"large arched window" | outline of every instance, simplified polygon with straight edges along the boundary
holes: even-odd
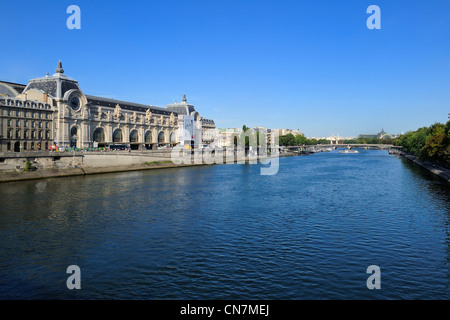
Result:
[[[148,144],[152,143],[152,135],[151,131],[147,131],[145,135],[145,143]]]
[[[105,137],[104,130],[103,128],[96,128],[93,135],[93,141],[96,142],[103,142],[105,141]]]
[[[158,143],[161,144],[165,143],[165,141],[164,132],[161,131],[158,136]]]
[[[116,129],[113,134],[113,141],[114,143],[121,142],[122,142],[122,130],[120,129]]]
[[[170,135],[170,142],[171,144],[175,144],[176,142],[176,136],[175,132],[172,132]]]
[[[130,143],[137,143],[139,142],[139,138],[137,130],[133,130],[132,132],[131,130],[130,137]]]

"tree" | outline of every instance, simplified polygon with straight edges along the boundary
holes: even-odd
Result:
[[[450,119],[446,124],[436,123],[428,127],[419,128],[418,130],[408,132],[395,140],[394,144],[403,147],[406,152],[418,156],[422,160],[426,160],[434,162],[445,167],[450,168]]]
[[[425,146],[421,149],[421,153],[420,155],[421,159],[426,160],[430,160],[435,162],[440,163],[444,161],[445,149],[448,144],[445,133],[441,133],[436,135],[431,136],[428,140]]]
[[[237,141],[240,140],[245,136],[245,147],[247,150],[250,146],[250,142],[251,140],[253,144],[256,139],[256,145],[259,146],[259,143],[260,133],[253,130],[245,125],[243,125],[241,134],[240,134],[238,139],[235,140],[235,145],[237,145]]]
[[[307,142],[307,138],[300,134],[296,136],[295,137],[295,145],[305,145]]]
[[[282,136],[279,137],[279,144],[283,146],[292,146],[296,145],[296,143],[295,138],[293,134],[289,133],[289,134]]]
[[[318,144],[330,144],[330,141],[326,139],[319,139],[318,142]]]

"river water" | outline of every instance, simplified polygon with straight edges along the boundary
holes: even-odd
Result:
[[[261,165],[220,165],[41,180],[0,184],[0,299],[344,299],[450,299],[450,186],[414,165],[384,151],[361,150],[359,154],[322,153],[313,155],[281,158],[278,175],[260,176]],[[81,290],[68,290],[66,268],[75,264],[81,269]],[[366,283],[369,265],[379,265],[381,289],[368,290]]]

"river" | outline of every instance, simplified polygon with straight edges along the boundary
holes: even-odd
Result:
[[[0,299],[316,299],[450,299],[450,186],[402,158],[390,155],[386,151],[360,150],[359,154],[322,153],[306,156],[280,158],[279,172],[272,176],[260,175],[260,165],[238,164],[155,170],[5,183],[0,184]],[[81,269],[81,290],[68,290],[66,268],[75,264]],[[379,265],[381,289],[368,290],[366,283],[369,265]]]

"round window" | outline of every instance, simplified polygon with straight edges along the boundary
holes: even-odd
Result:
[[[78,110],[80,106],[80,102],[78,98],[75,97],[70,100],[70,106],[71,106],[73,110]]]

